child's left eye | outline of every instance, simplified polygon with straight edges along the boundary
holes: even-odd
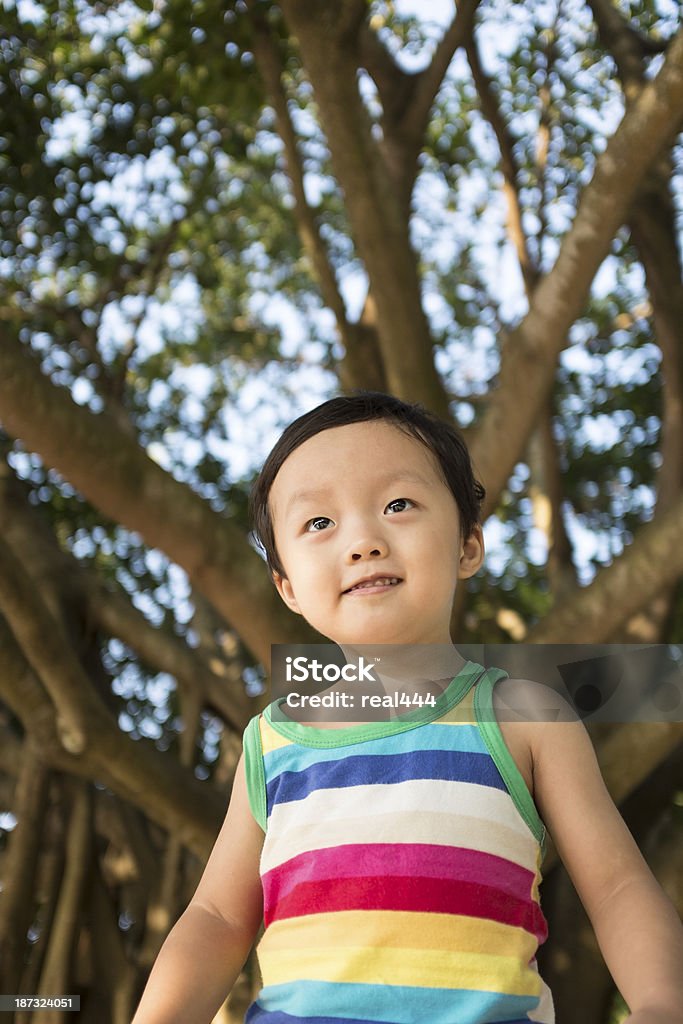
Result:
[[[394,511],[401,511],[405,510],[406,506],[413,506],[414,508],[414,503],[410,499],[404,498],[399,498],[391,501],[386,507],[385,511],[388,509],[392,509],[392,507],[398,505],[404,507],[399,507],[398,509],[394,509]]]

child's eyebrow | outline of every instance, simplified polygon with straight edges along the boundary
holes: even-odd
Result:
[[[296,506],[307,501],[323,498],[329,495],[331,489],[327,487],[299,489],[290,496],[285,507],[285,516],[289,515]],[[425,477],[418,473],[410,471],[399,471],[389,473],[376,478],[376,483],[382,487],[386,487],[393,483],[400,482],[416,483],[425,487],[433,486]]]

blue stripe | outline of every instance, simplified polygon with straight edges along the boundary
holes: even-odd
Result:
[[[426,779],[465,782],[506,790],[505,783],[489,754],[465,754],[455,751],[418,751],[408,754],[397,754],[381,756],[344,756],[336,761],[318,763],[301,772],[283,772],[267,784],[267,801],[269,813],[276,804],[300,800],[315,790],[345,788],[360,786],[393,784],[411,780]]]
[[[304,1018],[279,1011],[270,1012],[259,1007],[255,1001],[249,1008],[244,1020],[244,1024],[303,1024],[340,1024],[340,1020],[344,1024],[397,1024],[397,1021],[371,1021],[366,1018],[346,1018],[323,1016],[308,1017]],[[523,1020],[505,1021],[504,1024],[534,1024],[526,1015]]]
[[[318,762],[338,760],[342,756],[361,754],[380,755],[415,751],[416,738],[420,739],[418,749],[445,750],[455,750],[467,753],[487,753],[487,749],[477,725],[468,724],[456,725],[422,725],[418,738],[413,730],[341,747],[319,748],[309,748],[292,743],[269,752],[263,756],[266,779],[272,778],[283,770],[300,771]]]
[[[245,1019],[245,1024],[292,1024],[299,1021],[309,1024],[328,1023],[361,1024],[413,1024],[427,1022],[431,1024],[510,1024],[521,1021],[530,1022],[527,1014],[538,1006],[539,996],[519,996],[469,990],[326,982],[300,980],[296,982],[265,987],[259,993],[257,1003],[252,1004]],[[320,1010],[324,1007],[327,1015],[320,1017]]]
[[[339,1024],[340,1017],[318,1016],[304,1018],[280,1011],[272,1012],[261,1008],[255,1001],[249,1008],[245,1017],[244,1024],[300,1024],[304,1019],[306,1024]],[[356,1018],[352,1019],[347,1017],[342,1019],[344,1024],[378,1024],[377,1020],[371,1021],[366,1018],[362,1019]],[[396,1022],[382,1020],[381,1024],[396,1024]],[[523,1024],[529,1024],[528,1018]]]

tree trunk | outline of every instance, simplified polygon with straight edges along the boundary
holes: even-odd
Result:
[[[10,839],[3,872],[3,897],[0,901],[0,947],[4,951],[0,967],[0,990],[7,993],[18,993],[25,960],[27,932],[34,919],[35,905],[34,899],[36,870],[41,847],[43,822],[48,800],[50,776],[49,769],[40,756],[37,746],[29,736],[25,743],[15,799],[17,824]]]
[[[65,871],[54,921],[39,987],[39,994],[44,996],[68,994],[72,977],[71,973],[73,956],[83,921],[83,904],[92,865],[92,796],[89,784],[78,781],[73,788],[73,800],[67,839]],[[63,1015],[60,1010],[47,1009],[36,1011],[33,1015],[33,1024],[59,1024]]]

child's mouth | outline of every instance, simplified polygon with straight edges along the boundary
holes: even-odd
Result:
[[[397,577],[378,577],[378,578],[361,582],[348,589],[343,592],[344,595],[366,595],[384,592],[396,586],[403,581]]]

